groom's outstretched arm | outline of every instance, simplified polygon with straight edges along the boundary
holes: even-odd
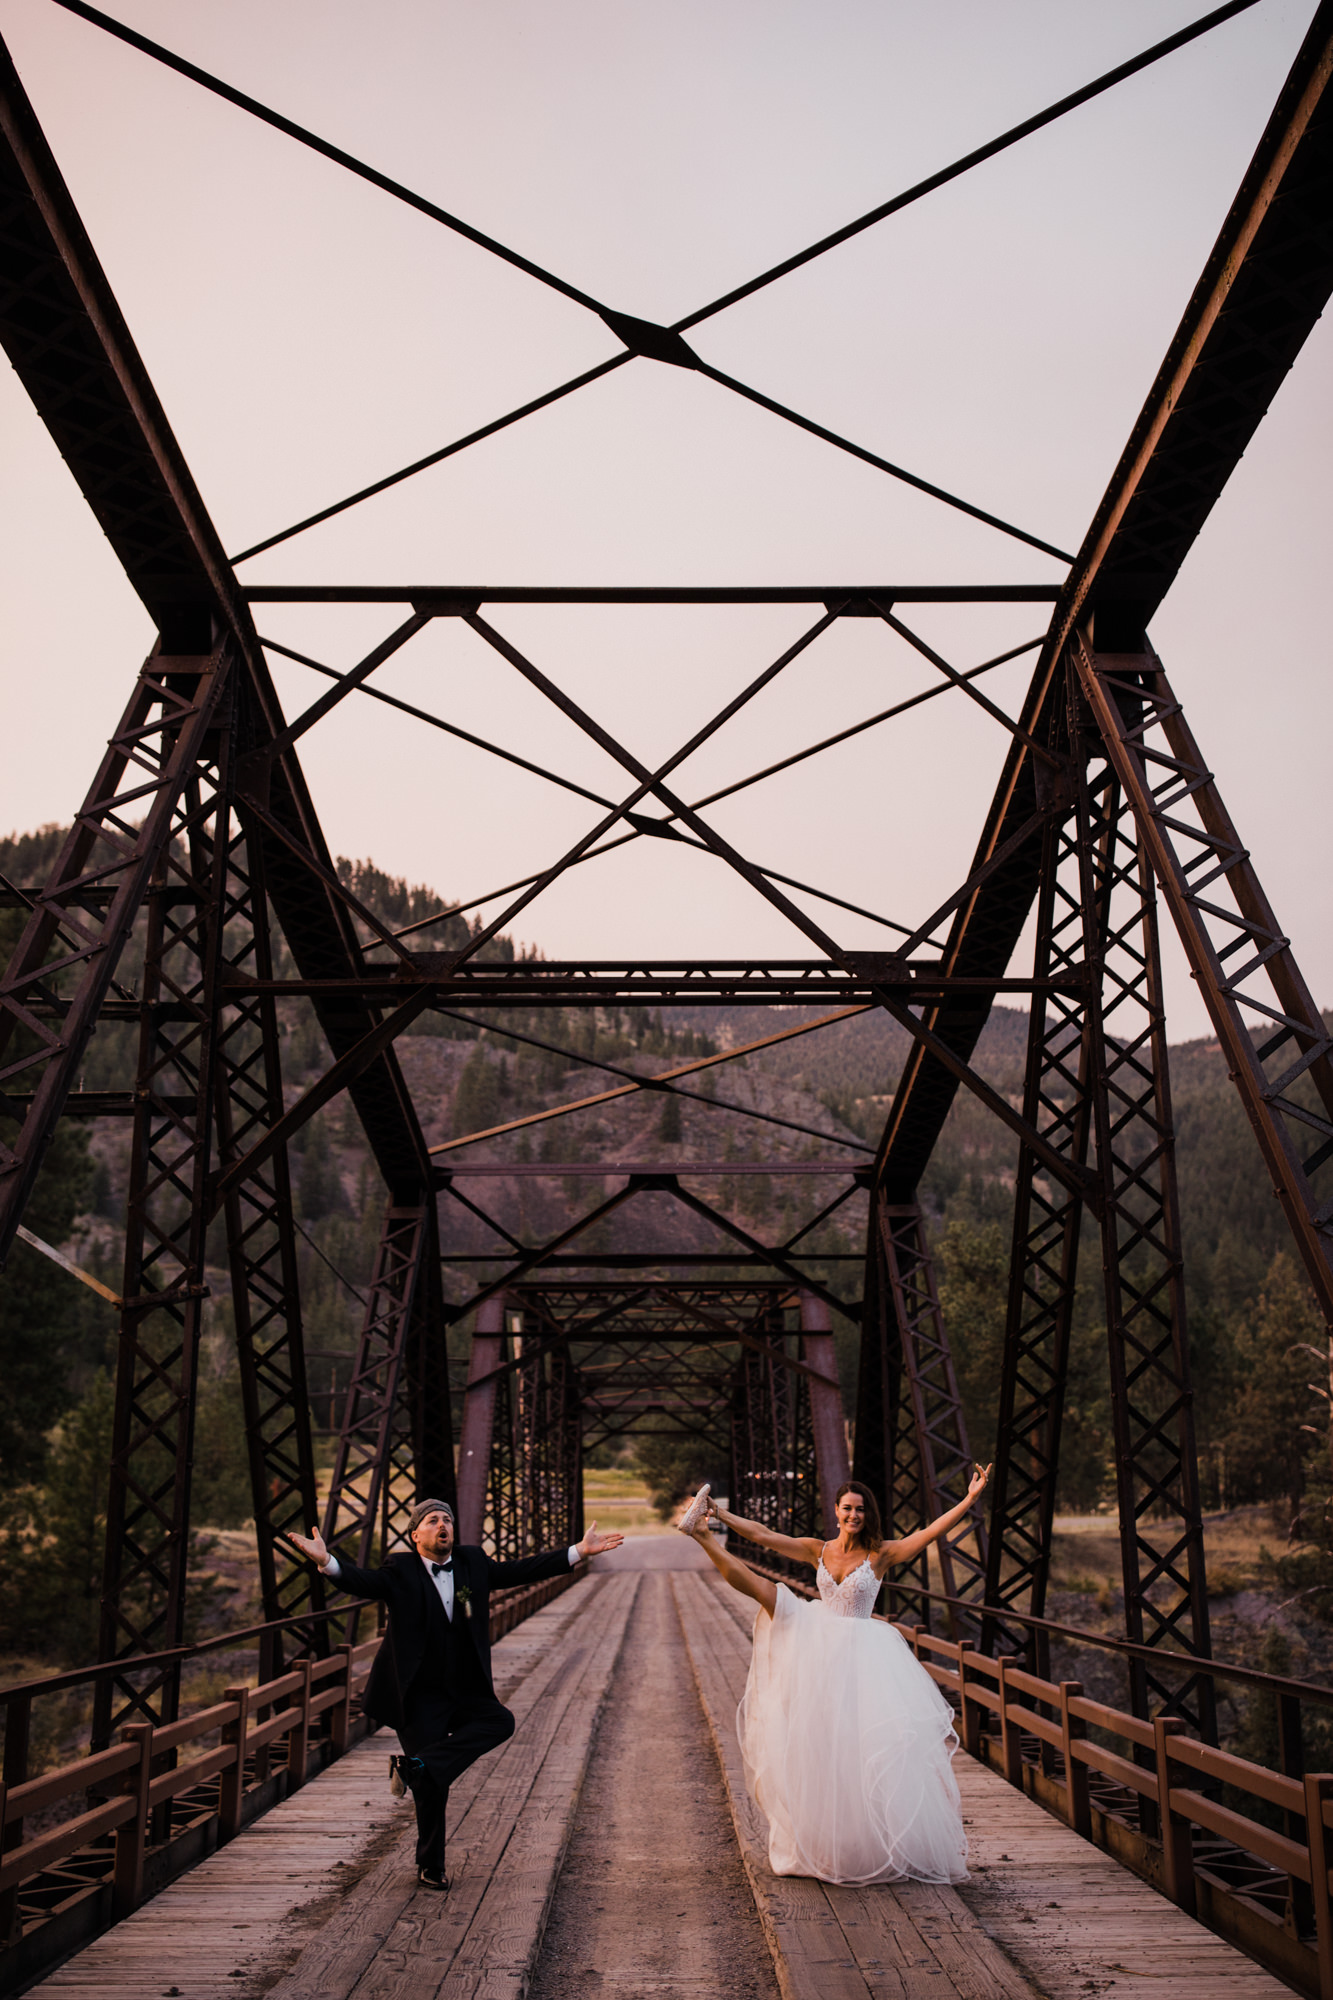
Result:
[[[510,1587],[557,1576],[587,1557],[617,1549],[625,1538],[618,1532],[599,1532],[595,1520],[590,1525],[581,1542],[571,1545],[565,1550],[509,1561],[488,1558],[490,1582],[493,1586]]]
[[[366,1570],[330,1552],[319,1529],[313,1526],[308,1537],[292,1532],[286,1538],[299,1552],[316,1565],[326,1578],[347,1594],[380,1600],[389,1598],[392,1586],[389,1575],[384,1569]]]

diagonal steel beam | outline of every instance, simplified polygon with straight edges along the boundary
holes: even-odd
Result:
[[[1333,67],[1333,4],[1322,0],[1066,584],[1019,718],[1023,729],[1047,742],[1059,729],[1061,657],[1078,621],[1093,614],[1097,649],[1142,651],[1144,622],[1159,604],[1333,290],[1333,110],[1328,87]],[[951,933],[944,969],[961,974],[1005,970],[1036,895],[1042,843],[1037,839],[991,880],[960,912]],[[956,1094],[955,1073],[916,1049],[903,1074],[881,1148],[881,1174],[895,1199],[910,1200]],[[1009,752],[977,849],[976,864],[987,862],[1040,802],[1032,757],[1023,743]],[[943,1001],[930,1018],[956,1056],[970,1058],[989,1012],[987,1003]]]
[[[698,374],[843,452],[959,512],[1066,564],[1074,558],[1049,542],[927,480],[895,462],[878,455],[727,374],[696,358],[693,364]]]
[[[447,1008],[437,1007],[434,1011],[448,1018],[457,1020],[502,1038],[566,1057],[572,1062],[610,1074],[620,1075],[633,1083],[636,1074],[617,1065],[510,1028],[503,1028]],[[648,1085],[705,1105],[809,1136],[827,1140],[831,1135],[816,1128],[700,1091],[695,1093],[676,1084],[666,1083],[660,1075]],[[833,1142],[870,1154],[874,1150],[855,1141],[837,1139]],[[446,1170],[452,1173],[470,1170],[465,1166]]]
[[[1231,0],[1136,56],[1107,72],[822,239],[673,324],[671,332],[684,333],[900,211],[1055,122],[1256,4],[1256,0]]]
[[[856,220],[667,328],[610,310],[594,298],[374,168],[82,0],[56,0],[59,5],[288,136],[596,314],[626,347],[625,353],[474,434],[427,457],[243,552],[237,562],[274,546],[550,403],[637,354],[704,372],[719,383],[943,501],[1051,554],[1060,552],[896,466],[857,447],[701,363],[681,338],[683,331],[710,318],[1015,145],[1253,5],[1256,0],[1233,0],[1070,94]]]
[[[641,782],[640,797],[649,790],[784,916],[809,937],[830,960],[851,972],[855,955],[845,953],[827,933],[787,898],[750,862],[719,835],[664,783],[661,772],[652,773],[579,705],[479,616],[470,615],[467,621],[558,708]],[[875,998],[919,1044],[971,1090],[993,1114],[1025,1141],[1056,1177],[1067,1184],[1076,1169],[1037,1132],[931,1028],[889,990],[876,985]],[[692,748],[698,737],[663,768],[666,772]]]
[[[280,757],[311,727],[329,713],[352,692],[361,688],[377,670],[433,620],[431,612],[414,612],[354,667],[338,678],[337,682],[281,731],[268,747],[267,754],[271,760]]]
[[[871,1011],[868,1006],[859,1005],[788,1028],[744,1045],[738,1045],[710,1056],[698,1058],[653,1076],[638,1076],[607,1063],[590,1059],[593,1066],[631,1077],[630,1081],[614,1089],[548,1108],[505,1123],[434,1145],[429,1149],[432,1157],[578,1111],[599,1106],[648,1090],[660,1089],[685,1076],[697,1074]]]
[[[429,989],[423,989],[410,996],[355,1043],[239,1159],[212,1180],[209,1198],[210,1214],[216,1215],[234,1186],[254,1172],[306,1124],[311,1117],[376,1063],[429,1003]]]

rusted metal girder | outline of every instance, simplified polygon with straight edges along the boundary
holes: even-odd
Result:
[[[1089,606],[1122,642],[1127,621],[1139,630],[1162,598],[1333,290],[1333,109],[1327,88],[1333,65],[1333,3],[1322,0],[1119,465],[1067,581],[1018,720],[1027,732],[1040,736],[1064,697],[1057,675],[1065,643]],[[1039,831],[957,914],[943,958],[945,972],[982,978],[1006,972],[1036,894],[1042,856]],[[911,1201],[956,1092],[957,1080],[928,1052],[918,1049],[908,1058],[881,1149],[881,1179],[889,1199]],[[1012,745],[976,853],[980,866],[1032,815],[1038,803],[1038,780],[1025,745]],[[988,1003],[958,997],[942,1002],[925,1017],[960,1058],[970,1057],[989,1011]]]
[[[252,758],[281,728],[281,712],[242,594],[104,273],[8,54],[0,43],[0,341],[160,635],[160,655],[209,656],[228,634],[236,665],[250,680],[257,720],[247,750]],[[275,841],[265,845],[268,894],[301,976],[314,981],[345,978],[360,968],[360,946],[344,911],[312,882],[309,870]],[[385,1180],[401,1193],[425,1183],[424,1151],[414,1112],[390,1052],[358,1078],[350,1092]],[[88,953],[98,977],[71,999],[72,1029],[86,1039],[138,905],[127,879],[113,876],[118,898],[101,922],[106,875],[88,884],[101,935]],[[324,865],[333,868],[294,752],[270,766],[260,757],[267,813]],[[371,1027],[375,1014],[352,994],[314,1000],[320,1023],[336,1059]],[[40,1156],[64,1097],[54,1081],[33,1111],[32,1144]],[[143,865],[152,868],[151,832],[146,821],[139,842]],[[56,893],[70,880],[70,859],[64,856],[51,886]],[[0,1254],[10,1237],[0,1228]]]
[[[118,958],[180,820],[183,794],[203,759],[220,698],[237,661],[230,647],[195,658],[156,653],[146,662],[100,768],[33,910],[0,986],[0,1087],[17,1080],[32,1087],[18,1136],[0,1149],[0,1256],[9,1247],[72,1081],[83,1062],[102,999],[112,983]],[[89,884],[114,891],[110,900],[88,907],[80,892]]]
[[[498,1369],[486,1382],[490,1412],[485,1495],[485,1523],[489,1543],[500,1560],[574,1544],[583,1536],[582,1452],[583,1412],[579,1370],[568,1339],[546,1342],[530,1325],[521,1304],[508,1299],[499,1336],[479,1332],[478,1364],[495,1348],[499,1360],[511,1346],[514,1365]],[[476,1517],[470,1500],[468,1522]]]
[[[422,1373],[433,1343],[442,1345],[444,1329],[438,1320],[430,1325],[428,1271],[439,1263],[432,1205],[418,1201],[410,1208],[386,1207],[338,1437],[338,1447],[324,1511],[324,1539],[332,1549],[345,1546],[351,1559],[363,1565],[388,1555],[406,1536],[406,1517],[419,1493],[453,1503],[455,1490],[447,1401],[422,1395]],[[429,1481],[420,1477],[415,1451],[429,1433],[434,1439]]]
[[[1155,652],[1108,655],[1075,636],[1069,649],[1074,671],[1134,815],[1279,1200],[1324,1316],[1333,1321],[1333,1041]]]
[[[876,1470],[886,1502],[886,1534],[905,1535],[942,1513],[966,1491],[973,1464],[965,1418],[943,1320],[925,1220],[919,1206],[889,1204],[878,1198],[871,1209],[870,1228],[876,1270],[876,1320],[866,1319],[868,1342],[884,1348],[879,1355],[863,1350],[862,1372],[875,1368],[880,1382],[880,1434],[868,1442],[866,1480]],[[934,1546],[943,1589],[949,1596],[982,1601],[987,1558],[986,1531],[974,1514]],[[894,1603],[904,1603],[929,1626],[931,1600],[922,1593],[931,1587],[928,1552],[895,1572],[890,1584]],[[953,1636],[976,1640],[980,1625],[952,1605],[947,1616]]]
[[[1165,1706],[1212,1736],[1216,1727],[1203,1683],[1169,1673],[1164,1657],[1174,1650],[1205,1657],[1210,1648],[1201,1511],[1193,1429],[1180,1231],[1153,873],[1134,813],[1071,663],[1066,667],[1064,741],[1076,772],[1069,815],[1048,837],[1038,909],[1037,959],[1085,969],[1085,1000],[1032,1012],[1027,1081],[1029,1112],[1072,1156],[1093,1162],[1104,1197],[1098,1217],[1127,1631],[1131,1638],[1164,1649],[1160,1673],[1136,1661],[1131,1674],[1132,1705],[1144,1716]],[[1009,1307],[993,1489],[986,1601],[1043,1615],[1083,1206],[1047,1181],[1030,1155],[1018,1163]],[[987,1639],[1011,1650],[1021,1637],[1001,1619],[987,1621]]]
[[[212,1155],[218,1010],[217,991],[227,856],[228,785],[233,741],[231,700],[220,719],[211,692],[219,662],[202,658],[192,679],[176,660],[178,694],[158,706],[169,722],[149,731],[137,717],[132,738],[170,766],[177,733],[169,723],[181,717],[179,736],[192,752],[174,790],[169,823],[156,842],[142,981],[135,1120],[132,1141],[98,1657],[109,1661],[178,1646],[183,1638],[189,1551],[191,1472],[205,1288],[205,1186]],[[92,1739],[100,1747],[123,1719],[174,1720],[179,1699],[179,1667],[175,1662],[144,1678],[131,1673],[98,1681]],[[101,802],[88,802],[70,845],[94,827],[103,838],[130,823],[125,800],[102,821]]]
[[[872,600],[902,603],[1056,603],[1061,586],[1050,584],[933,584],[742,586],[597,586],[591,587],[432,585],[248,585],[241,588],[246,603],[409,604],[441,617],[479,610],[482,605],[840,605],[844,615],[876,615],[869,609]]]
[[[236,981],[271,979],[269,913],[277,915],[302,977],[337,980],[360,966],[360,945],[344,910],[298,858],[302,849],[325,871],[332,867],[293,752],[263,756],[281,728],[281,715],[245,604],[151,384],[6,51],[0,54],[0,340],[161,635],[50,880],[34,894],[32,916],[0,992],[0,1048],[8,1042],[9,1075],[26,1083],[19,1136],[0,1159],[0,1250],[9,1241],[133,927],[147,909],[146,995],[118,994],[117,1016],[141,1021],[124,1325],[118,1376],[103,1647],[108,1658],[179,1637],[189,1536],[189,1466],[204,1268],[203,1230],[217,1165],[227,1174],[257,1127],[268,1128],[282,1101],[271,998],[238,992],[223,1011],[217,981],[230,954]],[[309,1574],[276,1575],[268,1537],[312,1511],[314,1485],[285,1160],[280,1146],[226,1183],[229,1250],[266,1609],[273,1615],[309,1598]],[[430,1175],[414,1113],[389,1052],[359,1075],[351,1095],[390,1188],[423,1193]],[[375,1013],[355,995],[330,995],[314,1005],[336,1059],[372,1027]],[[105,1682],[96,1727],[105,1734],[117,1701],[164,1719],[176,1700],[171,1676],[145,1686]]]
[[[430,986],[433,1006],[451,1002],[469,1007],[520,1007],[586,1008],[616,1005],[828,1005],[872,1005],[879,987],[930,998],[962,992],[971,995],[1028,995],[1046,984],[1020,975],[986,980],[957,978],[939,972],[930,963],[886,954],[849,954],[850,969],[826,962],[714,962],[584,963],[517,960],[453,965],[453,954],[414,952],[412,970],[374,960],[340,980],[281,979],[263,982],[242,977],[235,982],[238,992],[263,991],[280,998],[357,996],[384,1005],[398,1001],[419,982]]]
[[[1044,742],[1058,740],[1066,695],[1062,662],[1079,622],[1091,615],[1098,644],[1143,652],[1143,631],[1333,289],[1333,5],[1323,0],[1064,591],[1017,722],[1026,734]],[[1181,1613],[1207,1635],[1193,1510],[1197,1509],[1183,1331],[1176,1303],[1142,1355],[1123,1321],[1115,1166],[1104,1152],[1097,1177],[1111,1257],[1108,1299],[1114,1377],[1119,1377],[1122,1533],[1127,1584],[1156,1635],[1168,1636],[1151,1609],[1150,1583],[1181,1572]],[[1047,1215],[1019,1214],[1024,1284],[1046,1263],[1040,1328],[1015,1304],[1010,1337],[1040,1356],[1045,1379],[1032,1388],[1026,1415],[1018,1398],[1018,1348],[1010,1356],[1012,1404],[1002,1451],[1038,1449],[1026,1495],[1006,1485],[994,1562],[1017,1534],[1013,1557],[1035,1584],[1045,1560],[1034,1549],[1052,1501],[1057,1437],[1049,1419],[1062,1394],[1059,1295],[1072,1280],[1073,1248],[1086,1191],[1068,1177],[1048,1178]],[[955,916],[942,963],[945,973],[979,979],[1006,972],[1051,859],[1050,835],[1037,828],[1026,842],[1015,838],[1041,806],[1073,794],[1015,739],[977,850],[977,870],[1010,845],[1010,853]],[[972,1058],[990,1003],[957,992],[926,1008],[923,1018],[956,1066],[920,1044],[909,1055],[879,1150],[876,1178],[887,1203],[910,1204],[957,1092],[957,1064]],[[1185,1543],[1175,1550],[1142,1551],[1130,1493],[1150,1491],[1159,1474],[1138,1454],[1127,1399],[1145,1364],[1178,1414],[1163,1491],[1186,1504]],[[1293,1114],[1273,1110],[1271,1087],[1254,1075],[1264,1061],[1238,1039],[1235,997],[1214,972],[1211,1008],[1228,1016],[1243,1086],[1312,1272],[1322,1260],[1320,1204],[1298,1184],[1305,1171],[1277,1131]],[[898,1400],[891,1353],[864,1354],[858,1408],[858,1454],[888,1482],[893,1468],[891,1419]],[[1039,1038],[1031,1044],[1026,1106],[1051,1144],[1078,1161],[1084,1136],[1040,1108],[1051,1052]],[[1306,1006],[1280,1003],[1273,1030],[1286,1033],[1299,1065],[1321,1059],[1320,1038]],[[1108,711],[1102,676],[1091,673],[1105,746],[1128,792],[1132,759],[1120,743],[1125,730]],[[1166,830],[1144,803],[1138,824],[1164,888],[1171,882],[1174,857],[1160,852]],[[1172,916],[1203,958],[1203,911],[1191,909],[1177,869]],[[866,1317],[890,1324],[886,1288],[871,1266]],[[1039,1169],[1025,1140],[1020,1151],[1019,1208]],[[1244,917],[1269,931],[1276,954],[1278,928],[1252,898]],[[1152,1055],[1154,1088],[1165,1092],[1164,1049]],[[1141,1435],[1148,1452],[1160,1406],[1153,1404]],[[1034,1013],[1063,1006],[1059,993],[1034,1000]],[[1009,1517],[1011,1503],[1028,1516],[1020,1532]]]

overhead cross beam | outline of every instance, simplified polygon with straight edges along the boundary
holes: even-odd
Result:
[[[819,425],[706,364],[683,339],[683,333],[935,191],[1149,67],[1253,5],[1256,0],[1232,0],[991,140],[809,247],[667,327],[617,311],[255,99],[81,0],[56,0],[62,6],[401,201],[595,314],[624,345],[624,351],[504,416],[247,548],[233,559],[238,563],[276,546],[475,444],[615,370],[636,355],[695,371],[935,499],[1063,561],[1070,560],[1050,544]]]

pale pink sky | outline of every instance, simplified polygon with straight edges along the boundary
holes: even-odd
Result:
[[[778,0],[489,0],[487,5],[335,0],[120,0],[116,16],[316,130],[622,311],[667,322],[768,266],[1204,11],[1158,0],[783,4]],[[0,24],[226,545],[237,549],[616,352],[596,318],[43,0],[0,0]],[[1311,4],[1263,3],[1071,119],[702,327],[690,338],[712,364],[1061,546],[1077,547],[1310,18]],[[696,376],[640,360],[554,409],[242,569],[246,580],[536,583],[1056,580],[1060,567],[783,425]],[[1333,1001],[1333,898],[1324,857],[1330,694],[1321,586],[1328,565],[1330,338],[1317,328],[1154,625],[1154,636],[1319,1000]],[[18,382],[0,375],[5,464],[0,579],[8,724],[0,748],[6,829],[70,816],[152,634]],[[1000,728],[954,695],[716,811],[718,827],[754,858],[910,923],[964,875],[1006,744]],[[331,846],[466,897],[535,869],[583,831],[595,809],[355,697],[306,740],[302,752]],[[805,612],[769,610],[494,612],[493,621],[646,760],[664,755],[798,634]],[[715,861],[644,841],[569,876],[518,923],[550,956],[749,951],[806,956],[806,944]],[[838,627],[686,768],[680,788],[692,798],[928,684],[931,674],[892,636],[859,622]],[[382,672],[378,684],[614,797],[627,790],[607,760],[456,622],[438,622]],[[395,611],[263,611],[261,632],[344,667],[398,621]],[[1041,630],[1040,610],[920,612],[917,625],[961,668]],[[1168,956],[1173,1039],[1204,1032],[1203,1014],[1174,949]],[[811,904],[841,943],[883,948],[891,934]],[[277,665],[290,713],[323,684]],[[986,684],[1012,713],[1027,675],[1021,664]]]

